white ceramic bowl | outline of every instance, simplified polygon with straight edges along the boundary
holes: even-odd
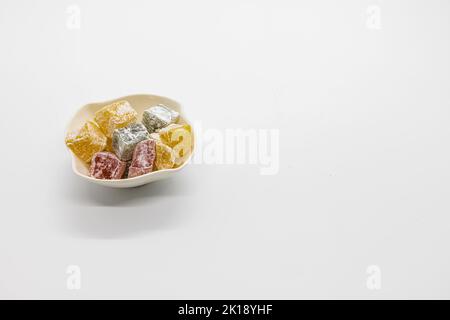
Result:
[[[96,112],[104,106],[119,100],[127,100],[138,113],[138,121],[142,121],[142,115],[144,110],[159,103],[163,104],[180,113],[180,118],[178,123],[186,123],[190,124],[186,119],[179,103],[166,97],[144,94],[132,95],[118,98],[113,100],[95,103],[91,103],[84,106],[76,113],[68,125],[66,134],[79,129],[88,120],[93,120]],[[188,159],[179,167],[172,169],[159,170],[133,178],[117,180],[106,180],[96,179],[89,176],[89,170],[88,165],[81,160],[70,151],[72,156],[72,168],[75,174],[90,182],[109,187],[118,188],[127,188],[140,186],[155,181],[167,178],[184,168],[189,161],[194,151],[195,141],[194,132],[192,132],[193,142],[193,149]]]

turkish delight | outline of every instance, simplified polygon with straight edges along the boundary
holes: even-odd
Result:
[[[77,156],[85,162],[89,163],[95,153],[102,151],[105,149],[107,143],[107,139],[100,129],[94,122],[88,121],[81,128],[78,132],[73,132],[68,134],[65,140],[66,144],[73,152]]]
[[[172,148],[159,142],[156,142],[156,155],[155,166],[157,170],[168,169],[172,169],[175,165],[175,154]]]
[[[104,107],[95,113],[95,121],[99,126],[100,128],[108,138],[112,138],[114,131],[121,128],[125,127],[137,121],[137,113],[132,107],[128,101],[123,100],[115,102]]]
[[[158,105],[151,107],[144,111],[143,115],[142,122],[146,127],[149,133],[152,133],[169,125],[173,123],[176,123],[179,117],[179,113],[159,103]]]
[[[154,164],[156,155],[156,141],[151,139],[142,141],[137,144],[133,154],[133,158],[129,169],[128,176],[130,178],[142,175],[153,171]]]
[[[149,134],[146,128],[141,124],[135,123],[126,127],[115,130],[113,136],[112,140],[112,144],[114,151],[119,158],[123,161],[127,161],[132,159],[134,149],[139,142],[149,139]]]
[[[90,168],[90,175],[97,179],[120,179],[123,177],[126,167],[126,163],[121,161],[116,155],[110,152],[98,152],[93,156],[92,161]]]
[[[160,141],[164,144],[168,146],[173,150],[175,157],[175,167],[179,166],[185,162],[191,154],[193,146],[192,131],[191,126],[187,124],[172,124],[164,128],[159,131],[159,135]]]
[[[156,152],[155,167],[157,170],[168,169],[173,168],[175,164],[175,155],[172,149],[168,146],[162,143],[160,138],[159,133],[153,133],[149,135],[151,139],[155,140],[156,144]]]

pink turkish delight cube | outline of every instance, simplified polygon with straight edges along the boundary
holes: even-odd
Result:
[[[126,162],[121,161],[114,153],[108,152],[98,152],[93,156],[90,169],[90,175],[97,179],[121,179],[124,174],[126,167]]]
[[[156,143],[153,139],[149,139],[138,143],[134,151],[132,160],[131,165],[129,169],[128,176],[130,178],[142,175],[153,171],[153,168],[156,156]]]

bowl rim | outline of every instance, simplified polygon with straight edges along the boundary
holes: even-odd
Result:
[[[190,125],[192,129],[191,133],[194,141],[191,152],[189,156],[182,165],[176,168],[158,170],[154,171],[135,177],[123,179],[97,179],[87,175],[81,173],[76,167],[77,156],[73,152],[72,150],[65,145],[66,149],[70,152],[72,161],[72,169],[75,174],[89,181],[93,182],[97,182],[101,181],[102,183],[111,184],[123,183],[145,179],[145,177],[153,175],[158,175],[168,173],[174,173],[181,170],[183,168],[190,162],[196,148],[195,137],[195,133],[192,127],[192,123],[187,119],[184,113],[184,109],[178,101],[168,97],[159,95],[144,93],[138,94],[133,94],[107,100],[95,102],[90,102],[85,104],[78,109],[68,122],[66,126],[66,136],[70,132],[69,128],[74,118],[84,109],[90,105],[100,104],[107,105],[115,101],[122,100],[127,100],[127,98],[139,96],[149,96],[151,97],[169,100],[173,102],[178,105],[180,114],[186,123]]]

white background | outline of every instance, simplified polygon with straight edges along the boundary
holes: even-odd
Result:
[[[1,132],[0,298],[450,298],[449,217],[450,139],[450,2],[443,0],[247,1],[0,1],[0,115]],[[65,125],[78,108],[85,104],[135,93],[155,93],[181,101],[189,118],[201,123],[203,129],[279,129],[280,170],[276,176],[261,176],[257,165],[189,165],[179,176],[137,189],[113,190],[89,184],[72,173],[69,154],[64,145]],[[81,267],[81,290],[68,290],[66,269],[70,264]],[[373,4],[381,8],[381,29],[367,28],[367,8]],[[381,269],[381,289],[371,291],[366,284],[370,264]],[[68,6],[74,4],[81,8],[80,29],[68,28]]]

